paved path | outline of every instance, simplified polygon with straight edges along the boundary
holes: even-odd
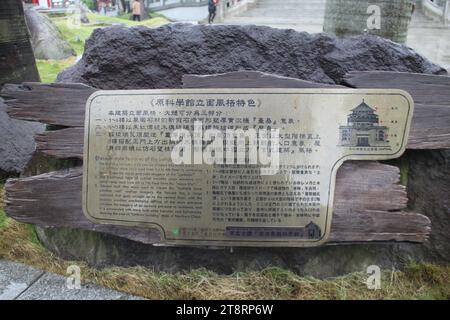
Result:
[[[264,25],[279,28],[290,28],[299,31],[305,31],[311,33],[315,33],[322,32],[323,28],[325,5],[326,0],[259,0],[251,8],[237,16],[227,18],[224,23],[227,24],[249,24]],[[428,19],[417,9],[411,21],[406,44],[432,61],[446,68],[450,71],[450,26],[445,26],[441,23]]]
[[[322,32],[324,18],[325,4],[326,0],[258,0],[248,10],[236,16],[226,18],[224,23],[229,24],[250,24],[263,25],[278,28],[290,28],[299,31],[305,31],[311,33],[315,33]]]
[[[174,8],[163,10],[157,12],[163,15],[172,21],[177,22],[192,22],[196,23],[201,20],[208,18],[208,6],[197,6],[195,7],[184,7]]]
[[[0,260],[0,300],[138,300],[142,298],[133,296],[116,291],[89,284],[82,284],[80,289],[68,289],[66,285],[66,277],[42,271],[26,265],[5,260]]]
[[[412,18],[408,32],[408,35],[406,44],[414,49],[419,53],[426,57],[430,60],[444,67],[450,72],[450,25],[446,26],[443,23],[432,20],[424,16],[420,10],[416,10]]]

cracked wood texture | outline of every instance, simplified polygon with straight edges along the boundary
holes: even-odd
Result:
[[[344,84],[356,88],[391,88],[402,89],[410,93],[414,100],[415,109],[412,121],[412,125],[407,147],[410,149],[439,149],[450,148],[450,77],[422,74],[381,71],[372,71],[370,72],[350,72],[344,76]]]
[[[398,184],[399,175],[398,168],[372,161],[348,161],[339,170],[337,176],[333,217],[329,242],[334,243],[381,241],[393,241],[424,242],[428,236],[430,231],[430,220],[421,214],[397,211],[405,207],[407,201],[405,187]],[[160,239],[159,231],[155,229],[132,227],[125,227],[91,223],[83,214],[81,204],[82,174],[82,168],[78,167],[29,177],[9,180],[6,185],[6,211],[9,216],[19,221],[44,226],[61,226],[98,231],[107,233],[146,243],[157,243]],[[356,199],[353,194],[359,194]]]
[[[88,97],[97,90],[87,85],[76,83],[67,83],[61,84],[57,83],[49,84],[26,82],[20,85],[6,84],[3,88],[0,95],[6,100],[8,114],[13,118],[32,121],[38,121],[44,123],[58,126],[75,127],[80,127],[84,126],[85,103]]]
[[[372,161],[351,161],[346,163],[338,170],[337,177],[333,218],[330,237],[328,242],[334,244],[345,243],[403,241],[408,242],[424,242],[430,234],[430,220],[421,214],[400,211],[406,207],[407,199],[405,187],[399,184],[399,171],[396,167]],[[17,220],[42,226],[61,226],[91,230],[107,233],[145,243],[155,243],[160,241],[159,232],[155,229],[93,224],[83,216],[81,205],[81,191],[82,171],[80,167],[25,178],[11,179],[6,185],[6,213]],[[57,130],[48,131],[36,137],[37,149],[56,158],[83,158],[84,115],[85,101],[96,89],[81,84],[50,84],[26,83],[21,86],[9,85],[3,89],[2,94],[7,99],[8,111],[12,117],[23,119],[39,121],[61,127]],[[183,88],[219,88],[224,87],[257,88],[266,87],[293,88],[334,87],[329,85],[317,84],[307,81],[254,72],[245,71],[209,76],[187,75],[183,78]]]
[[[45,153],[58,158],[82,158],[83,150],[83,134],[85,103],[87,99],[96,89],[82,84],[53,84],[25,83],[21,85],[6,85],[0,94],[6,99],[8,113],[14,118],[37,121],[58,126],[73,128],[46,132],[37,138],[37,149]],[[347,86],[362,88],[396,88],[408,91],[412,96],[415,102],[415,109],[407,149],[437,149],[450,148],[450,77],[407,73],[370,71],[372,72],[350,72],[345,76]],[[278,88],[310,88],[317,87],[324,88],[343,87],[315,83],[307,81],[271,75],[250,71],[241,71],[223,74],[202,76],[198,75],[184,75],[183,80],[183,88],[263,88],[267,87]]]

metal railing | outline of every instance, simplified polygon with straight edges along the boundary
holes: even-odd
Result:
[[[145,2],[146,7],[156,11],[168,9],[178,7],[184,7],[203,6],[207,5],[208,1],[209,0],[144,0]]]
[[[257,0],[219,0],[218,7],[217,5],[216,20],[217,22],[221,22],[228,16],[239,13],[243,11],[247,10],[249,4],[254,4]],[[162,10],[179,7],[207,6],[209,0],[144,0],[147,8],[157,11]]]
[[[450,0],[439,0],[441,1],[433,0],[435,1],[429,0],[422,0],[421,5],[422,10],[425,15],[425,16],[438,20],[442,21],[445,25],[450,23]]]
[[[218,5],[217,12],[217,22],[222,22],[226,18],[225,17],[234,15],[244,11],[247,10],[248,6],[256,2],[258,0],[221,0]]]

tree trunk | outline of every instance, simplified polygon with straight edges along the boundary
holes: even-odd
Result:
[[[148,12],[145,7],[144,1],[143,0],[139,0],[141,5],[141,20],[142,20],[150,19],[151,18]]]
[[[0,31],[0,87],[5,83],[20,83],[24,81],[40,81],[39,73],[36,66],[34,54],[31,46],[29,34],[25,20],[22,1],[18,0],[2,0],[0,3],[0,20],[2,24]]]
[[[119,14],[121,14],[125,12],[126,11],[126,7],[125,0],[122,0],[118,1]]]
[[[401,43],[405,43],[413,9],[411,1],[406,0],[328,0],[326,2],[325,17],[323,31],[334,34],[339,37],[346,37],[366,33],[373,34]]]

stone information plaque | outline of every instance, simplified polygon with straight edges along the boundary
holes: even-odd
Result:
[[[83,186],[83,210],[88,219],[96,223],[157,228],[161,234],[161,244],[231,246],[315,246],[325,243],[330,232],[336,171],[345,160],[379,160],[399,157],[405,151],[413,110],[413,102],[409,94],[401,90],[297,89],[173,89],[167,90],[144,90],[98,91],[88,99],[86,107]]]

